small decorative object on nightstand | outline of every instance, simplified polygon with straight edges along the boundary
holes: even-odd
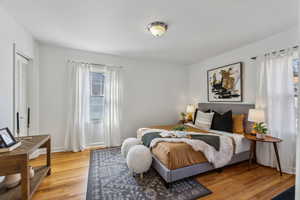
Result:
[[[278,165],[280,172],[281,177],[282,175],[280,160],[279,154],[278,152],[277,143],[283,142],[282,141],[281,139],[269,136],[265,136],[265,138],[263,139],[258,139],[257,137],[250,134],[245,134],[245,138],[246,138],[251,141],[251,146],[249,160],[249,167],[252,163],[253,158],[254,159],[256,163],[256,144],[257,140],[259,142],[273,143],[274,150],[275,152]]]
[[[265,124],[262,122],[258,123],[256,123],[253,128],[255,130],[256,134],[256,138],[259,139],[264,139],[266,136],[268,129],[266,128],[266,124]]]

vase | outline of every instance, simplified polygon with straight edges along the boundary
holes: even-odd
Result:
[[[3,185],[8,189],[14,188],[14,187],[18,186],[21,181],[21,175],[22,174],[19,173],[15,174],[9,175],[4,178]],[[30,178],[33,178],[35,173],[33,167],[30,166],[29,173],[30,171]],[[0,183],[2,182],[0,177]]]
[[[4,181],[5,177],[6,176],[0,176],[0,184]]]
[[[4,183],[3,183],[6,188],[10,189],[16,187],[18,184],[19,186],[19,184],[21,180],[21,174],[19,173],[17,174],[9,175],[5,177]]]
[[[265,134],[259,133],[257,133],[256,136],[257,139],[265,139]]]

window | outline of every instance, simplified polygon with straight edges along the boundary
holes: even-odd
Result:
[[[104,85],[105,77],[103,73],[97,72],[90,72],[90,120],[103,120],[104,110]]]

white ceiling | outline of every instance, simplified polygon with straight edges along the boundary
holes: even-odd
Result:
[[[32,33],[38,40],[49,43],[72,48],[105,53],[141,59],[155,60],[181,64],[191,64],[205,58],[219,54],[223,52],[264,38],[270,35],[283,31],[297,24],[297,0],[167,0],[39,0],[0,0],[0,4],[21,24]],[[155,38],[146,31],[146,24],[157,20],[164,21],[169,24],[169,30],[162,38]]]

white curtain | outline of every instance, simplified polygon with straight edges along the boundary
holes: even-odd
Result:
[[[106,72],[105,83],[105,106],[104,129],[104,143],[106,147],[116,146],[120,146],[121,144],[121,134],[120,129],[121,113],[122,91],[122,86],[121,82],[122,82],[121,76],[122,70],[119,69],[121,68],[117,68],[109,67],[111,68],[107,68]]]
[[[69,90],[68,99],[68,116],[67,129],[65,139],[65,150],[70,150],[76,152],[86,149],[86,132],[89,120],[89,98],[90,94],[89,79],[89,73],[90,65],[86,64],[74,62],[69,62],[68,65],[69,85],[68,86]]]
[[[296,154],[295,156],[296,148],[296,120],[295,99],[295,95],[293,79],[293,60],[299,56],[296,51],[290,49],[283,52],[274,53],[265,55],[263,59],[259,61],[260,65],[258,65],[258,82],[256,100],[256,108],[265,110],[266,116],[266,122],[269,129],[269,134],[275,137],[281,138],[284,142],[279,143],[278,147],[280,158],[282,171],[288,173],[294,174],[295,172]],[[272,144],[264,143],[259,142],[257,146],[257,159],[259,164],[272,167],[278,167],[274,151]]]
[[[121,68],[117,67],[96,67],[96,65],[73,62],[68,63],[69,84],[68,105],[69,105],[68,114],[68,121],[65,139],[65,150],[70,150],[75,152],[84,150],[88,144],[87,136],[97,134],[104,134],[104,140],[103,142],[106,147],[119,146],[121,145],[121,135],[120,128],[122,95],[121,72]],[[105,77],[105,82],[104,97],[105,101],[104,110],[104,120],[100,122],[90,121],[90,72],[95,71],[95,67],[103,73]]]

